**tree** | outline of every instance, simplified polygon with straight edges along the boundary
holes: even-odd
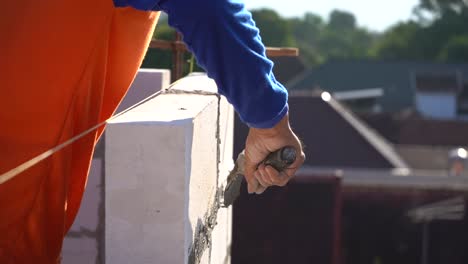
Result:
[[[172,69],[173,57],[172,50],[167,50],[153,49],[149,48],[146,54],[143,62],[141,67],[151,68],[168,69]],[[176,30],[168,25],[168,19],[167,15],[161,14],[160,18],[157,25],[152,38],[160,40],[175,41],[175,36]],[[189,61],[192,55],[188,52],[184,53],[184,59],[188,62],[183,64],[183,73],[189,73]],[[202,71],[204,70],[195,63],[195,71]]]
[[[460,13],[467,10],[468,8],[468,2],[465,0],[420,0],[419,4],[416,8],[416,12],[421,11],[426,11],[434,14],[438,16],[442,16],[443,14],[453,12]]]
[[[330,13],[328,20],[328,24],[322,17],[312,13],[306,13],[302,18],[294,18],[290,20],[294,36],[301,55],[309,65],[318,64],[330,59],[365,58],[369,56],[371,48],[377,37],[377,35],[364,28],[358,27],[355,16],[351,13],[339,10],[335,10]]]
[[[322,33],[326,25],[322,17],[318,15],[311,13],[305,13],[303,17],[294,18],[290,19],[290,23],[295,40],[296,44],[300,51],[300,55],[304,60],[308,64],[312,65],[321,63],[324,59],[324,57],[319,50],[318,45],[319,40]]]
[[[421,49],[417,46],[424,44],[417,41],[417,33],[421,28],[419,24],[415,22],[400,22],[389,29],[385,32],[377,42],[373,48],[372,51],[373,56],[377,58],[390,59],[422,59]]]
[[[149,49],[146,54],[144,60],[142,64],[143,67],[151,68],[170,69],[172,68],[172,54],[170,50]],[[154,39],[171,41],[175,40],[175,29],[174,29],[168,25],[168,19],[166,15],[161,15],[161,16],[158,22],[152,38]]]
[[[456,37],[462,35],[468,34],[468,10],[461,13],[456,12],[452,10],[446,10],[431,23],[428,27],[424,27],[421,31],[420,34],[424,36],[425,41],[423,47],[424,52],[426,57],[433,59],[436,59],[447,44],[451,39]]]
[[[260,9],[252,11],[252,16],[255,21],[257,26],[260,30],[261,37],[265,45],[272,46],[294,46],[295,42],[289,21],[283,18],[275,11],[271,9]]]
[[[457,36],[450,39],[442,49],[438,57],[439,60],[442,61],[464,62],[468,62],[468,35],[464,35],[460,36]]]
[[[343,11],[337,10],[332,11],[327,21],[315,13],[306,13],[301,17],[291,18],[287,19],[280,16],[276,11],[269,9],[259,9],[250,11],[259,29],[263,43],[268,46],[287,46],[298,47],[300,50],[300,55],[306,64],[313,65],[321,63],[329,59],[336,58],[340,59],[353,58],[364,58],[369,56],[371,48],[378,37],[376,34],[358,26],[356,17],[351,13]],[[143,65],[147,67],[170,68],[172,61],[170,51],[164,51],[151,49],[148,52]],[[158,39],[169,40],[173,40],[175,31],[167,23],[167,16],[162,16],[155,31],[154,37]]]
[[[355,16],[351,13],[343,11],[335,10],[330,13],[328,24],[324,27],[318,40],[318,45],[320,52],[324,55],[326,59],[339,59],[362,58],[367,57],[375,39],[375,35],[363,28],[359,28],[357,25]]]
[[[336,10],[334,10],[330,13],[328,27],[332,30],[336,32],[342,32],[354,30],[356,27],[356,20],[355,16],[351,13],[344,11]]]
[[[324,20],[318,15],[311,13],[307,13],[301,18],[294,18],[290,19],[290,22],[293,34],[297,41],[303,41],[312,43],[316,42],[320,34],[323,30],[325,26]]]
[[[403,59],[434,61],[442,61],[466,59],[464,56],[455,56],[454,54],[463,55],[464,39],[458,37],[468,35],[468,4],[462,0],[422,0],[415,11],[418,15],[418,20],[400,23],[386,31],[373,49],[373,55],[378,58]],[[423,13],[427,15],[420,15]]]

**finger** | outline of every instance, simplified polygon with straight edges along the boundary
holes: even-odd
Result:
[[[287,175],[283,175],[271,166],[266,166],[265,169],[265,171],[273,184],[274,185],[280,186],[284,186],[287,183],[288,179]]]
[[[245,174],[246,178],[245,176],[248,185],[247,187],[249,195],[250,194],[254,193],[258,189],[259,183],[255,177],[250,178],[249,180]]]
[[[285,179],[288,181],[292,178],[300,167],[301,167],[305,160],[305,155],[301,150],[301,154],[297,156],[295,162],[292,164],[287,168],[280,173],[281,182],[282,181],[286,180]]]
[[[260,184],[261,186],[265,187],[265,188],[270,186],[271,185],[267,183],[269,182],[265,182],[261,174],[260,175],[260,171],[257,170],[254,174],[255,177]]]
[[[269,187],[273,185],[273,182],[271,178],[265,168],[266,166],[264,164],[260,164],[257,170],[259,173],[263,182],[264,182],[269,186],[265,186],[265,187]]]
[[[260,184],[256,178],[255,179],[254,173],[256,170],[257,165],[256,163],[252,161],[249,154],[246,149],[245,155],[244,168],[244,175],[246,180],[248,184],[248,190],[249,194],[254,193],[255,193],[257,189]]]

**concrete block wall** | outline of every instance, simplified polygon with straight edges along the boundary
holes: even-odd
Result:
[[[105,164],[106,177],[105,196],[105,252],[106,263],[230,263],[231,223],[232,209],[219,208],[220,192],[223,188],[229,171],[232,167],[233,110],[226,100],[217,96],[215,83],[203,75],[193,75],[184,79],[162,94],[124,114],[109,123],[106,133]]]
[[[167,88],[170,84],[170,71],[163,69],[140,69],[133,82],[128,92],[119,106],[116,112],[119,113],[124,110],[130,107],[162,89]]]
[[[65,238],[62,250],[62,263],[67,264],[98,263],[96,264],[104,263],[105,250],[104,245],[104,216],[105,212],[104,203],[104,170],[105,164],[104,147],[105,147],[103,138],[102,137],[96,148],[91,167],[85,192],[80,209],[73,225]],[[117,111],[120,112],[162,89],[169,86],[170,78],[170,70],[148,69],[140,69],[125,98],[124,98]]]

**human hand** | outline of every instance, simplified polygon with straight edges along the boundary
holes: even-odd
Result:
[[[279,123],[272,128],[268,129],[264,129],[250,128],[245,147],[245,177],[248,184],[248,192],[251,193],[261,194],[269,187],[274,185],[279,186],[284,186],[293,177],[295,173],[304,162],[305,158],[301,143],[290,127],[288,114]],[[294,163],[280,173],[271,166],[266,166],[260,163],[265,159],[268,154],[286,146],[290,146],[295,148],[298,154]]]

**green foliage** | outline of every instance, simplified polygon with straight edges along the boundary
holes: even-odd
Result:
[[[145,58],[142,64],[142,67],[150,68],[167,69],[172,69],[172,52],[169,50],[149,49],[146,54]],[[158,22],[152,38],[160,40],[174,41],[176,32],[173,28],[168,25],[168,20],[167,16],[162,16]],[[187,74],[193,71],[201,72],[203,69],[197,65],[195,60],[190,53],[187,52],[184,56],[184,59],[186,62],[184,66],[184,73]]]
[[[336,32],[348,32],[354,30],[356,27],[356,19],[354,15],[348,12],[344,11],[337,10],[333,10],[330,14],[328,26],[329,29]]]
[[[414,22],[400,22],[386,31],[376,43],[371,52],[373,57],[385,59],[421,59],[420,48],[414,43],[417,43],[417,32],[421,29],[420,25]]]
[[[172,54],[170,50],[149,49],[146,54],[145,58],[142,64],[143,67],[148,68],[171,69],[172,65]],[[175,30],[168,25],[167,16],[162,16],[159,21],[153,34],[153,39],[165,40],[172,41],[175,39]]]
[[[270,46],[294,46],[295,44],[290,24],[287,20],[281,17],[276,11],[269,9],[261,9],[252,11],[252,16],[257,26],[260,30],[261,37],[265,45]]]
[[[468,59],[464,52],[466,51],[466,37],[468,34],[468,4],[462,0],[422,0],[415,11],[419,18],[415,21],[400,23],[388,29],[374,47],[372,53],[377,58],[383,58],[411,60],[437,61],[445,62],[454,61],[468,62]],[[421,15],[424,12],[426,16]]]
[[[441,61],[468,62],[468,35],[463,35],[461,36],[456,36],[450,39],[442,49],[439,54],[438,59]]]
[[[415,8],[418,10],[428,11],[429,12],[434,13],[437,15],[442,15],[446,13],[455,12],[461,12],[464,10],[468,9],[468,2],[465,0],[420,0],[420,4]]]
[[[175,29],[169,26],[168,21],[168,17],[165,15],[161,15],[161,16],[158,22],[153,35],[153,39],[167,40],[171,41],[175,39]]]
[[[372,32],[358,25],[356,17],[351,13],[334,9],[326,20],[317,14],[305,13],[302,17],[286,18],[279,15],[276,11],[269,9],[260,9],[251,11],[265,45],[279,47],[298,47],[303,61],[310,65],[319,64],[331,59],[361,59],[366,58],[402,60],[445,61],[453,61],[468,62],[468,0],[420,0],[420,4],[414,9],[415,19],[398,23],[381,33]],[[163,68],[171,68],[172,59],[170,51],[150,50],[144,62],[144,66]],[[167,23],[167,17],[162,17],[155,32],[155,38],[173,41],[175,32]],[[191,54],[186,54],[188,60]]]
[[[372,46],[376,38],[376,34],[357,26],[356,19],[354,15],[348,12],[340,11],[336,10],[331,13],[327,23],[321,16],[311,13],[306,13],[303,17],[297,18],[283,18],[276,11],[269,9],[260,9],[251,11],[256,24],[260,31],[263,43],[267,46],[282,47],[298,47],[300,50],[300,55],[307,64],[314,65],[333,58],[355,58],[368,57]],[[152,49],[147,53],[143,66],[148,67],[171,68],[172,61],[171,52]],[[162,17],[159,22],[153,37],[158,39],[167,40],[174,40],[175,31],[167,23],[167,17]]]
[[[301,18],[293,18],[289,20],[291,25],[293,35],[296,41],[296,47],[298,47],[300,51],[300,55],[304,60],[306,62],[311,65],[320,63],[324,61],[324,56],[319,52],[320,50],[318,43],[320,38],[320,34],[324,29],[326,25],[323,19],[319,16],[315,14],[311,13],[307,13]]]
[[[369,57],[370,51],[376,38],[376,34],[369,31],[367,29],[358,27],[355,16],[348,12],[336,10],[331,12],[327,24],[320,16],[309,13],[305,14],[302,19],[293,19],[294,33],[301,55],[309,64],[314,64],[323,62],[332,59],[345,59],[364,58]]]
[[[367,57],[372,46],[375,40],[375,34],[365,29],[357,27],[356,19],[354,15],[348,12],[336,10],[331,13],[327,23],[322,17],[312,13],[306,13],[303,17],[286,19],[281,17],[276,11],[269,9],[252,10],[254,20],[259,28],[264,43],[269,46],[297,46],[300,50],[300,55],[307,64],[312,65],[324,62],[329,59],[337,58],[341,59],[348,58],[356,58]]]

